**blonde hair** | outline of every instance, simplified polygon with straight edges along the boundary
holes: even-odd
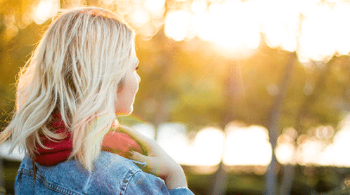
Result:
[[[51,131],[49,124],[52,119],[52,114],[56,109],[61,113],[63,121],[73,136],[73,151],[70,157],[78,160],[88,171],[92,171],[94,161],[100,153],[103,136],[106,134],[116,120],[115,111],[117,96],[118,86],[133,62],[134,48],[134,32],[118,19],[116,15],[105,9],[93,7],[87,7],[65,11],[55,19],[40,41],[31,58],[19,74],[16,98],[16,111],[10,123],[0,135],[0,144],[11,136],[12,150],[17,144],[32,156],[35,152],[37,145],[43,146],[40,137],[44,136],[49,139],[62,139],[66,135],[56,134]]]

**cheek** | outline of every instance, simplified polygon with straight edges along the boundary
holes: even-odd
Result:
[[[118,114],[130,114],[132,111],[132,98],[126,93],[118,93],[118,99],[116,105],[115,112]]]
[[[136,92],[138,92],[130,85],[129,84],[127,88],[124,87],[121,91],[117,93],[117,98],[116,109],[116,113],[123,114],[129,114],[132,112],[133,108],[133,104]]]
[[[122,87],[121,89],[118,89],[117,96],[116,113],[124,114],[128,114],[132,113],[134,100],[139,87],[139,80],[138,76],[136,72],[128,74],[123,82]]]

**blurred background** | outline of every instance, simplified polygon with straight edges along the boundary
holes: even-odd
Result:
[[[88,0],[84,1],[66,0],[0,0],[0,124],[2,130],[11,118],[14,108],[16,75],[28,59],[43,34],[59,10],[82,6],[97,6],[109,9],[122,17],[136,32],[137,53],[140,60],[139,73],[142,79],[132,115],[118,118],[120,122],[134,127],[145,135],[156,140],[185,169],[190,189],[196,194],[212,194],[216,195],[231,194],[304,194],[334,192],[347,188],[350,183],[350,114],[350,1],[346,0]],[[6,190],[6,194],[14,194],[13,187],[15,176],[23,154],[17,151],[7,155],[7,143],[0,145],[0,187]]]

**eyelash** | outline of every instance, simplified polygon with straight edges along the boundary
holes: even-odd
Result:
[[[134,69],[137,70],[139,69],[139,66],[138,66]]]

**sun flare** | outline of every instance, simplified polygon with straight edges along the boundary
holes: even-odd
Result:
[[[333,54],[346,55],[350,53],[350,39],[348,35],[350,32],[350,26],[346,24],[350,17],[350,3],[343,1],[329,1],[309,0],[305,1],[299,0],[286,0],[282,1],[274,0],[227,1],[214,2],[194,0],[191,5],[191,12],[182,10],[182,9],[170,11],[167,15],[168,20],[165,21],[165,34],[169,37],[177,41],[185,40],[189,34],[193,34],[203,40],[212,42],[218,45],[219,52],[223,50],[231,52],[232,56],[236,53],[251,53],[259,47],[262,34],[267,45],[273,48],[280,48],[284,50],[292,52],[297,51],[299,58],[302,62],[311,61],[328,61]]]

